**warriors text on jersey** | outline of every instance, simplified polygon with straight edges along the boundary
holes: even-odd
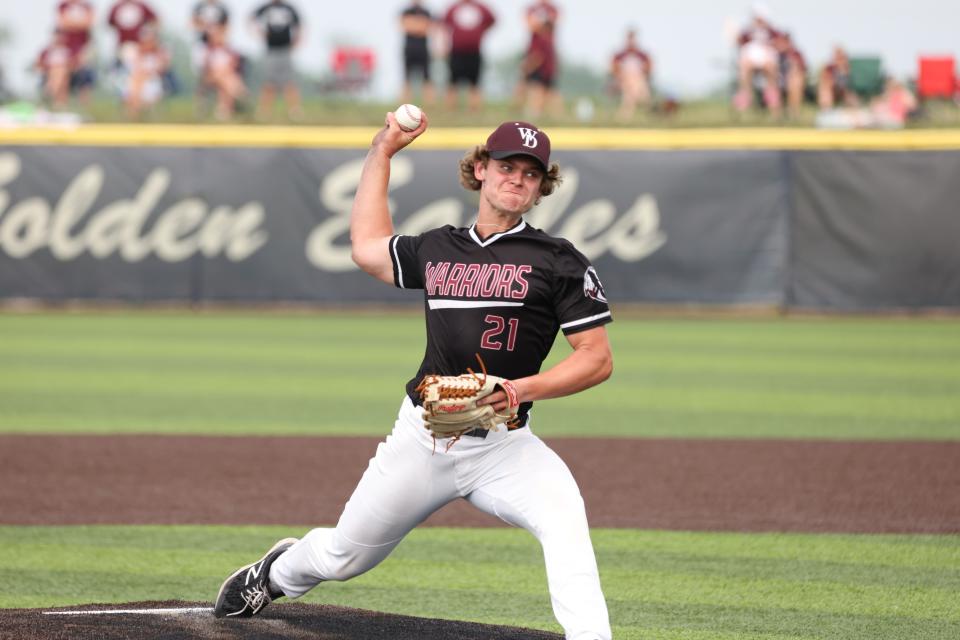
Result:
[[[425,374],[458,375],[470,368],[478,370],[475,354],[480,354],[490,374],[513,380],[538,373],[560,329],[567,335],[608,323],[612,318],[601,283],[589,261],[566,240],[554,238],[522,221],[513,228],[481,239],[473,228],[440,227],[418,236],[396,235],[389,241],[396,287],[425,290],[427,344],[424,359],[415,377],[407,385],[408,396],[419,405],[419,398],[414,389]],[[533,403],[527,402],[520,406],[520,416],[523,421]]]

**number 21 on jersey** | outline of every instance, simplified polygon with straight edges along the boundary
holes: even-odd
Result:
[[[501,350],[504,346],[503,340],[504,338],[503,334],[506,333],[506,348],[509,352],[514,350],[519,323],[519,319],[513,318],[506,320],[502,317],[497,315],[489,314],[485,317],[485,322],[492,326],[483,333],[481,339],[481,348],[493,350]]]

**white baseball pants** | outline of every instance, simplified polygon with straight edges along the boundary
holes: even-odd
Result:
[[[527,428],[507,432],[503,426],[483,439],[465,436],[447,451],[445,439],[435,442],[423,427],[421,409],[405,398],[392,433],[381,444],[346,506],[335,528],[315,528],[271,565],[270,582],[290,597],[299,597],[324,580],[344,581],[368,571],[385,559],[407,533],[444,505],[462,496],[481,510],[531,532],[542,545],[554,614],[570,640],[609,640],[611,636],[608,613],[601,588],[582,498],[571,472],[561,458]]]

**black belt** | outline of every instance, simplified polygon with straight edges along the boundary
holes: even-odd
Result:
[[[464,436],[476,437],[481,439],[485,439],[489,432],[487,429],[478,428],[462,434]],[[527,425],[529,415],[524,416],[522,424],[519,424],[515,426],[507,426],[508,431],[509,431],[525,428]]]

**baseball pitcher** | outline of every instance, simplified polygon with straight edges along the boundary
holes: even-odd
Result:
[[[550,161],[551,143],[546,133],[527,122],[505,122],[460,161],[460,183],[481,196],[476,221],[467,228],[441,227],[416,236],[395,235],[388,206],[387,190],[392,157],[427,130],[426,115],[416,130],[402,131],[391,112],[367,154],[351,215],[351,239],[353,260],[367,273],[389,285],[424,292],[427,338],[425,357],[408,383],[392,433],[381,443],[334,528],[315,528],[300,539],[282,539],[258,561],[234,572],[222,585],[214,610],[218,617],[250,617],[278,596],[299,597],[323,581],[344,581],[370,570],[387,557],[408,532],[446,504],[460,498],[509,524],[529,530],[542,544],[554,614],[570,640],[609,640],[611,631],[581,494],[565,462],[531,431],[533,402],[573,394],[603,382],[612,373],[612,357],[605,326],[612,319],[600,278],[587,259],[568,242],[527,225],[523,217],[541,198],[549,196],[560,183],[560,166]],[[573,349],[556,366],[540,371],[559,330]]]

